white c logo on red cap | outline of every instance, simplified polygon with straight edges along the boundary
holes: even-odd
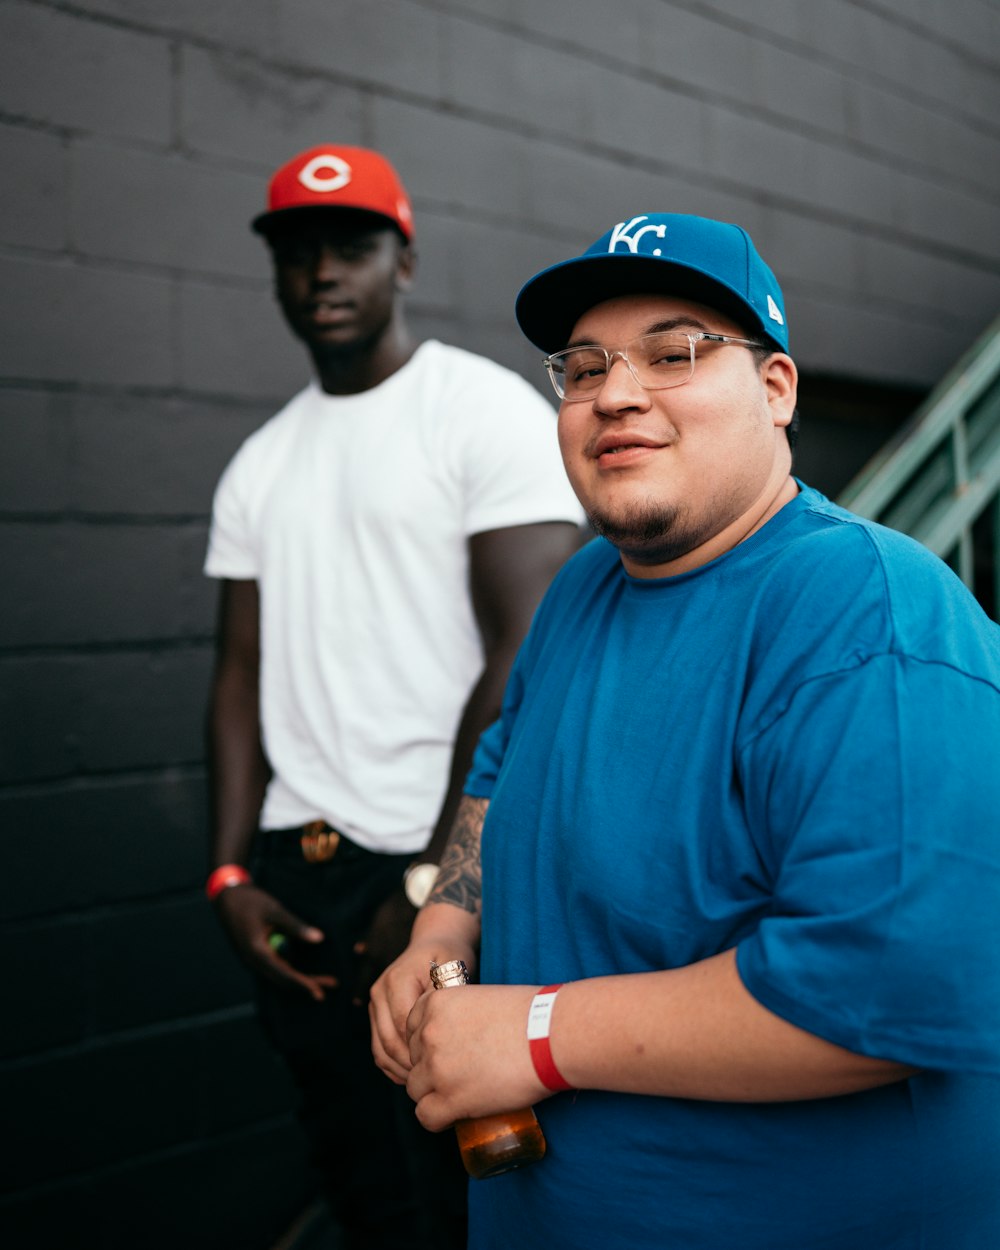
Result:
[[[309,161],[298,174],[298,181],[309,190],[320,193],[334,192],[344,187],[351,181],[352,173],[350,165],[340,157],[332,154],[320,154]]]

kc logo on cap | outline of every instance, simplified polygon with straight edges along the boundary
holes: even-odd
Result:
[[[252,221],[253,230],[266,235],[288,213],[297,210],[322,208],[359,210],[376,214],[389,220],[409,242],[413,236],[412,211],[408,195],[396,171],[385,157],[371,149],[340,145],[323,145],[298,154],[275,172],[269,186],[267,210]]]
[[[629,222],[621,222],[612,230],[607,249],[609,253],[615,252],[619,242],[624,242],[632,254],[638,254],[640,250],[640,243],[645,235],[651,232],[656,239],[665,239],[667,228],[666,224],[648,224],[637,230],[633,229],[640,223],[649,220],[643,215],[632,218]],[[655,256],[661,256],[661,249],[644,246],[642,250],[650,253]],[[634,231],[630,236],[629,230]]]

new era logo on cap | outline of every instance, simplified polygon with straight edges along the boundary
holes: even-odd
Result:
[[[298,154],[276,171],[270,182],[267,211],[254,219],[253,228],[264,235],[285,214],[296,210],[322,208],[359,210],[374,213],[386,218],[396,226],[408,241],[413,238],[413,219],[409,198],[395,169],[381,154],[366,148],[337,145],[324,145]]]

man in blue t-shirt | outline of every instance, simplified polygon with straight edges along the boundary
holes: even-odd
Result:
[[[471,1247],[573,1250],[612,1247],[699,1250],[980,1250],[1000,1243],[1000,632],[944,564],[913,541],[843,511],[790,475],[797,386],[780,287],[743,230],[717,221],[666,213],[622,221],[582,255],[536,275],[517,298],[520,327],[539,348],[560,400],[560,444],[569,476],[599,537],[563,567],[542,604],[509,681],[502,717],[481,739],[437,885],[416,921],[410,946],[372,988],[373,1047],[378,1065],[411,1093],[426,1128],[534,1103],[549,1146],[544,1161],[471,1187]],[[458,958],[479,969],[480,984],[457,994],[427,994],[429,964]]]

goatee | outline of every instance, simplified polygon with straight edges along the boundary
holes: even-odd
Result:
[[[680,508],[664,506],[652,500],[630,504],[613,517],[596,511],[588,511],[588,518],[595,532],[637,563],[650,565],[668,562],[684,554],[698,543],[691,540],[692,536],[677,528],[681,512]]]

